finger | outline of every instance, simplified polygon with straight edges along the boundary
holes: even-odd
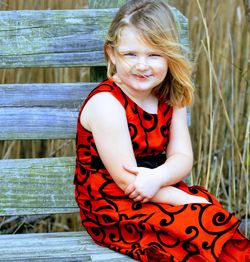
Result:
[[[123,168],[130,173],[134,174],[135,175],[139,174],[137,173],[139,172],[137,167],[130,166],[126,165],[124,165]]]
[[[149,199],[146,197],[140,202],[144,203],[149,202]]]
[[[134,199],[135,198],[139,196],[139,193],[137,191],[133,191],[129,196],[129,197]]]
[[[133,199],[133,201],[138,202],[142,201],[144,198],[143,196],[139,195],[137,197]]]
[[[133,183],[129,185],[128,185],[124,192],[126,196],[127,195],[128,195],[132,193],[135,189],[135,185]]]

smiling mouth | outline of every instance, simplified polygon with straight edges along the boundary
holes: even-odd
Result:
[[[151,77],[153,75],[146,75],[138,74],[134,74],[135,77],[141,79],[147,79]]]

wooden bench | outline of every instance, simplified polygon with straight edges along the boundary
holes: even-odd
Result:
[[[91,78],[93,82],[85,83],[4,84],[0,84],[0,140],[51,139],[74,139],[76,123],[79,107],[88,93],[96,86],[96,82],[104,79],[105,67],[103,52],[103,40],[111,20],[117,9],[124,1],[89,1],[89,9],[84,10],[62,10],[0,11],[0,68],[41,67],[91,67]],[[80,212],[74,201],[73,179],[75,162],[75,156],[70,157],[59,157],[32,159],[0,160],[0,216],[15,216]],[[48,233],[0,235],[0,261],[133,261],[129,258],[94,244],[86,232],[67,232],[63,233]],[[177,19],[183,44],[188,46],[187,29],[187,19],[173,7],[174,13]]]

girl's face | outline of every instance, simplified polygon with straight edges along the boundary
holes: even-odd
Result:
[[[135,29],[130,27],[126,27],[122,30],[118,45],[116,48],[108,47],[107,52],[112,62],[115,66],[117,71],[116,76],[121,82],[124,87],[128,89],[127,91],[133,92],[138,91],[142,92],[151,93],[152,89],[160,84],[164,79],[167,73],[168,69],[167,57],[159,50],[153,47],[148,44],[141,38],[139,36]]]

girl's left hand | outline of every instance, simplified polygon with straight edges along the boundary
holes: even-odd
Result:
[[[143,167],[136,167],[124,166],[124,169],[128,172],[133,174],[137,176],[134,182],[128,186],[125,190],[125,194],[127,195],[135,201],[139,201],[143,203],[148,202],[157,192],[160,189],[161,185],[159,181],[154,173],[154,169],[147,168]]]

